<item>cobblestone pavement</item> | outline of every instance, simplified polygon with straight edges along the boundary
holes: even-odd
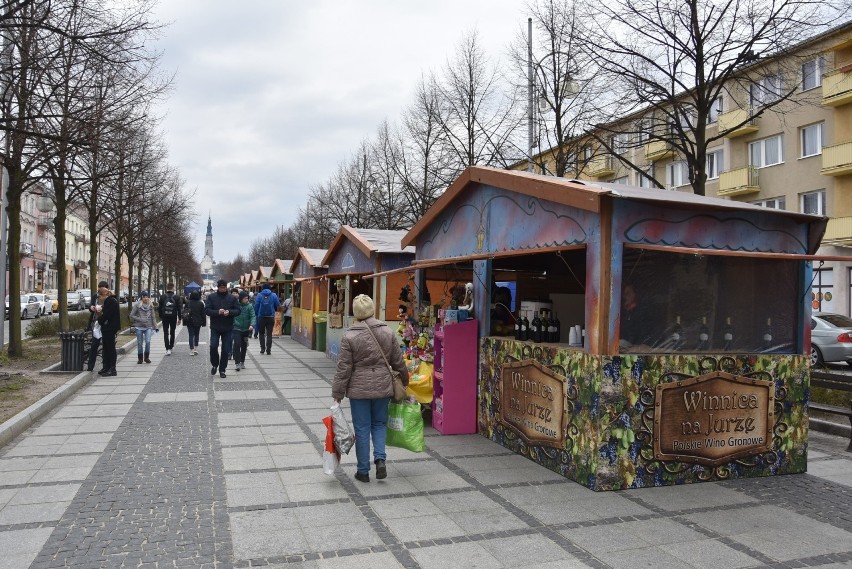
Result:
[[[843,439],[812,432],[808,474],[596,494],[476,435],[443,437],[427,427],[427,452],[417,454],[389,447],[388,479],[366,484],[354,481],[354,451],[334,477],[323,475],[319,454],[334,365],[322,355],[285,338],[276,338],[271,355],[260,355],[257,343],[252,343],[247,370],[236,372],[231,365],[225,379],[210,375],[207,355],[190,356],[183,329],[173,355],[166,357],[160,336],[154,337],[153,365],[137,364],[133,353],[121,359],[117,378],[98,378],[28,431],[0,450],[0,569],[63,567],[368,568],[402,567],[439,568],[628,568],[852,567],[852,457]]]

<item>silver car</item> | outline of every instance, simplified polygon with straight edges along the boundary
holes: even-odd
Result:
[[[31,293],[30,296],[34,296],[40,304],[39,316],[48,315],[53,315],[53,304],[51,299],[49,299],[48,295],[41,293]]]
[[[812,367],[821,365],[826,362],[845,362],[852,366],[852,319],[846,316],[838,314],[817,312],[812,315],[811,322],[811,345],[810,362]]]

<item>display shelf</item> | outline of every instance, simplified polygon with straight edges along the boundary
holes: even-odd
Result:
[[[476,403],[477,387],[478,323],[474,320],[468,320],[444,326],[440,335],[436,333],[434,339],[436,369],[433,378],[434,398],[432,408],[432,423],[434,428],[443,434],[471,434],[477,432]]]

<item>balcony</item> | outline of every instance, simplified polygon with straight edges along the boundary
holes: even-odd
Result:
[[[822,245],[841,246],[852,246],[852,217],[841,217],[839,218],[830,218],[828,222],[826,230],[822,240]]]
[[[48,214],[39,214],[37,218],[37,226],[40,228],[49,230],[53,228],[53,216]]]
[[[760,192],[759,179],[759,170],[752,166],[749,166],[720,173],[718,196],[736,196]]]
[[[670,142],[666,140],[658,140],[650,142],[645,145],[645,158],[650,161],[657,161],[675,155],[675,150]]]
[[[842,176],[852,174],[852,142],[848,142],[822,148],[822,165],[821,174],[831,176]]]
[[[74,263],[74,268],[79,270],[88,269],[88,265],[85,261],[79,260]]]
[[[20,255],[23,257],[32,257],[34,252],[34,246],[30,243],[20,243]]]
[[[727,138],[734,138],[758,131],[757,119],[751,116],[751,109],[736,109],[720,115],[718,121],[718,128],[719,132],[727,132],[723,135]]]
[[[586,169],[589,175],[593,177],[600,178],[615,174],[614,160],[611,156],[602,155],[596,156],[589,161]]]
[[[825,74],[822,81],[822,91],[823,95],[822,102],[824,106],[836,107],[852,103],[852,64]]]

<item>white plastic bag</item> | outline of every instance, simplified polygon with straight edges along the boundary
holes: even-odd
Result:
[[[102,338],[102,332],[101,327],[99,322],[95,321],[92,331],[93,338],[98,339]]]
[[[339,466],[339,460],[338,456],[336,452],[323,451],[323,470],[326,475],[333,476],[337,467]]]
[[[336,403],[330,407],[333,421],[334,441],[335,447],[340,454],[348,454],[351,449],[354,445],[355,440],[355,436],[346,419],[343,411],[339,404]]]

